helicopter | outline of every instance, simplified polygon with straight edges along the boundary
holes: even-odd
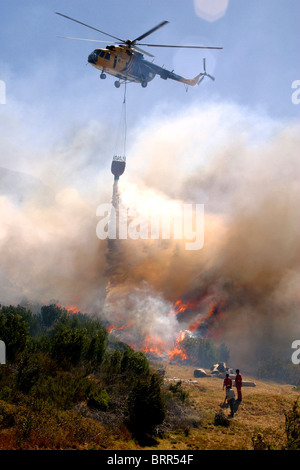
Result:
[[[154,58],[152,54],[140,48],[140,46],[147,47],[181,48],[198,49],[224,49],[221,47],[201,46],[168,45],[141,43],[139,42],[170,22],[163,21],[143,34],[132,40],[124,40],[93,27],[75,19],[58,12],[56,14],[78,23],[116,40],[116,42],[112,42],[103,49],[95,49],[88,57],[88,63],[101,71],[100,78],[105,79],[107,74],[111,75],[117,78],[114,84],[116,88],[127,82],[131,82],[140,83],[143,88],[146,88],[148,84],[156,75],[165,80],[170,79],[192,86],[200,83],[206,76],[215,81],[215,78],[206,72],[206,62],[203,58],[203,63],[204,71],[192,79],[185,78],[149,61],[144,59],[144,55]],[[98,40],[71,37],[57,36],[61,38],[87,41],[94,42],[105,42]]]

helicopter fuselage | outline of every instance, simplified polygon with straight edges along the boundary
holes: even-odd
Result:
[[[146,61],[141,53],[134,51],[128,47],[124,46],[108,46],[104,49],[95,49],[88,57],[88,62],[95,67],[102,71],[103,75],[106,72],[122,80],[134,81],[140,83],[145,87],[149,81],[150,81],[156,76],[155,66],[150,62]]]
[[[100,78],[105,78],[105,72],[118,78],[119,80],[114,83],[116,87],[120,87],[120,80],[140,83],[145,88],[149,81],[153,80],[156,75],[159,75],[163,80],[171,79],[194,87],[199,81],[200,77],[205,74],[200,73],[194,79],[187,79],[151,62],[145,60],[143,54],[132,49],[131,47],[121,45],[119,46],[108,46],[104,49],[95,49],[88,57],[88,62],[101,71]]]

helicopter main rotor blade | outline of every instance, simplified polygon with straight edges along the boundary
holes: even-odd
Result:
[[[147,52],[140,48],[135,45],[131,47],[134,47],[132,48],[152,58],[155,57],[153,54]]]
[[[134,40],[132,41],[133,45],[138,41],[142,40],[143,39],[147,36],[151,34],[156,31],[156,30],[169,23],[169,21],[163,21],[158,25],[154,27],[150,30],[145,33]]]
[[[58,12],[54,12],[57,14],[68,19],[78,23],[96,31],[108,36],[117,40],[123,43],[125,42],[125,41],[119,38],[109,34],[91,26],[84,23],[75,19],[65,15]]]
[[[98,40],[92,39],[81,38],[71,37],[59,36],[55,36],[58,38],[62,38],[74,40],[78,40],[92,42],[103,43],[107,44],[109,43],[113,44],[117,44],[117,42],[105,41]]]
[[[91,39],[84,38],[70,37],[60,36],[56,36],[57,38],[61,38],[73,40],[77,40],[91,42],[102,43],[109,44],[107,43],[114,44],[119,44],[118,42],[106,41]],[[136,46],[133,46],[133,48],[148,56],[152,58],[154,57],[154,55]]]
[[[192,46],[174,45],[169,45],[153,44],[149,44],[141,43],[138,45],[152,47],[156,47],[175,48],[184,48],[203,49],[223,49],[223,47],[204,46]]]

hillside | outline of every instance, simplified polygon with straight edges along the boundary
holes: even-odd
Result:
[[[170,362],[160,362],[148,358],[142,351],[136,351],[129,346],[110,337],[106,329],[99,320],[80,313],[74,314],[57,305],[42,306],[39,313],[34,314],[23,306],[0,306],[0,332],[7,349],[7,363],[0,365],[0,450],[24,449],[133,450],[147,449],[158,450],[205,450],[253,449],[252,439],[261,435],[266,449],[300,449],[300,406],[293,406],[300,395],[299,386],[257,380],[242,373],[244,381],[255,381],[257,387],[243,387],[243,400],[233,418],[228,418],[229,410],[220,406],[224,402],[223,379],[216,377],[194,378],[194,367]],[[286,430],[286,413],[290,415],[288,436]],[[298,366],[294,366],[294,378],[298,373]]]
[[[279,450],[286,445],[285,422],[284,412],[290,410],[300,393],[292,386],[254,380],[258,386],[243,389],[243,401],[237,413],[230,421],[229,427],[214,425],[214,419],[224,398],[221,378],[206,378],[194,379],[192,367],[166,364],[165,387],[174,382],[174,377],[182,379],[182,389],[189,393],[185,401],[186,411],[181,423],[176,429],[165,429],[149,443],[138,443],[122,424],[118,430],[110,425],[110,416],[108,412],[105,426],[103,422],[103,412],[88,412],[86,404],[82,403],[73,410],[63,411],[54,410],[43,405],[33,407],[32,403],[16,406],[0,401],[0,449],[52,449],[56,450],[71,449],[84,450],[88,449],[101,450],[191,450],[253,450],[252,438],[261,434],[266,445],[269,449]],[[225,417],[229,414],[225,408]]]

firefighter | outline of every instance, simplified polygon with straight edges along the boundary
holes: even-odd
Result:
[[[233,417],[234,417],[234,413],[235,395],[234,390],[229,386],[231,385],[227,385],[226,390],[226,395],[228,402],[230,406],[231,413],[230,416]]]
[[[238,368],[236,371],[235,383],[237,391],[237,401],[240,402],[242,401],[242,394],[241,390],[242,386],[242,377]]]
[[[227,386],[229,385],[231,389],[232,387],[232,380],[227,372],[223,382],[223,391],[225,387],[226,392],[227,390]],[[223,407],[226,403],[227,399],[227,395],[226,393],[223,405]]]

